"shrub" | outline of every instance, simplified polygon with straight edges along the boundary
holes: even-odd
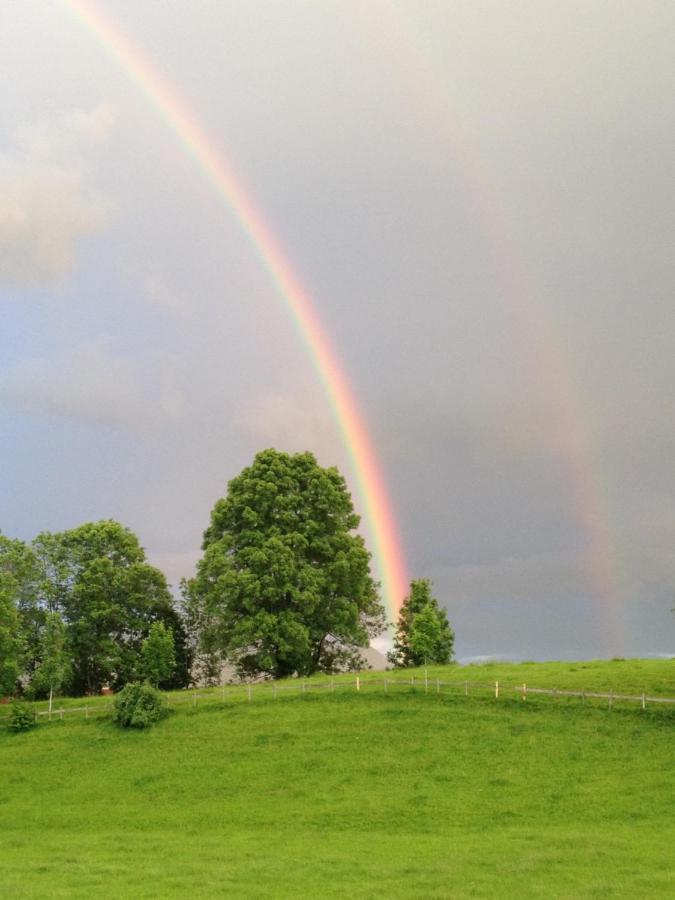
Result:
[[[12,732],[20,732],[27,731],[34,727],[37,723],[33,712],[29,705],[22,702],[16,701],[11,704],[11,709],[9,727]]]
[[[168,709],[166,701],[159,691],[146,682],[134,682],[126,685],[116,696],[113,703],[113,717],[117,724],[123,727],[144,728],[152,725],[168,713]]]

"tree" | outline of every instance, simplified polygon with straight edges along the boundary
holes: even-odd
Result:
[[[148,637],[144,640],[141,650],[143,661],[143,673],[146,679],[156,688],[170,681],[176,663],[173,633],[165,627],[164,622],[156,622],[151,625]]]
[[[23,653],[24,646],[20,635],[19,618],[14,600],[11,582],[4,574],[0,572],[0,697],[13,694],[22,669]]]
[[[59,534],[42,533],[33,543],[45,574],[44,602],[49,610],[60,613],[66,625],[67,646],[72,662],[72,673],[68,689],[75,694],[96,693],[106,682],[117,688],[136,677],[141,658],[141,647],[153,622],[162,621],[175,632],[180,629],[180,620],[175,611],[164,575],[146,562],[144,551],[135,534],[112,519],[86,524]],[[182,664],[187,665],[185,653]],[[186,671],[181,677],[187,681]]]
[[[439,607],[438,601],[431,595],[431,582],[426,578],[411,581],[409,594],[405,599],[400,610],[393,650],[388,654],[388,660],[398,667],[420,666],[426,663],[447,664],[452,660],[454,634],[449,623],[446,611]]]
[[[184,584],[185,605],[200,608],[205,626],[201,641],[209,648],[221,647],[242,677],[263,674],[280,677],[354,666],[361,662],[359,650],[384,629],[384,611],[369,569],[370,556],[361,537],[352,533],[360,523],[344,480],[336,468],[321,468],[311,453],[291,455],[271,449],[258,453],[252,464],[229,483],[227,496],[215,504],[202,546],[204,554],[198,565],[196,577]]]
[[[25,552],[25,545],[20,541],[10,540],[0,533],[0,696],[13,694],[19,677],[22,671],[25,652],[25,641],[21,631],[20,618],[18,606],[23,582]]]
[[[40,642],[41,660],[34,674],[31,684],[33,691],[39,693],[49,693],[49,713],[51,718],[53,696],[55,692],[59,692],[67,681],[71,672],[70,658],[66,648],[66,629],[63,620],[58,612],[47,612],[43,631]]]
[[[113,702],[113,719],[120,727],[129,728],[146,728],[151,726],[169,713],[167,701],[156,689],[146,682],[130,682],[117,694]]]

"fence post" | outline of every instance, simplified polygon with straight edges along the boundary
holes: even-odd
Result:
[[[527,700],[527,688],[526,683],[523,683],[522,688],[522,700],[525,701]]]
[[[436,683],[436,692],[439,693],[440,693],[440,682],[437,678]]]
[[[497,680],[495,683],[495,698],[498,698],[499,696],[499,683]]]
[[[360,690],[360,678],[357,674],[356,679],[356,691],[359,692]]]
[[[59,711],[60,713],[60,719],[63,720],[64,711],[62,707]]]
[[[644,692],[642,695],[642,709],[644,710],[646,707],[646,698]]]
[[[586,694],[585,690],[582,690],[582,705],[585,705],[586,698]]]
[[[612,708],[613,696],[613,692],[611,689],[608,696],[608,709],[611,710]]]
[[[195,686],[195,688],[193,691],[193,708],[196,707],[197,703],[197,690]]]
[[[411,686],[413,689],[414,691],[414,676],[415,675],[411,676]]]
[[[85,718],[88,719],[89,717],[89,709],[87,705],[85,705]]]

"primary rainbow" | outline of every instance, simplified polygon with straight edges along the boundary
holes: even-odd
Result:
[[[269,274],[294,323],[310,357],[328,399],[344,445],[348,454],[374,547],[373,557],[385,600],[391,615],[396,616],[407,590],[407,570],[391,504],[373,446],[345,371],[339,362],[309,296],[260,211],[254,204],[232,166],[184,104],[177,93],[121,30],[87,0],[62,0],[64,8],[81,27],[94,37],[144,94],[184,148],[201,168],[205,176],[233,213]]]

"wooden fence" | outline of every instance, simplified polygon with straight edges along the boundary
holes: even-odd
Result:
[[[597,706],[600,700],[610,711],[617,702],[639,705],[643,710],[654,704],[675,705],[675,698],[652,696],[645,694],[624,694],[611,691],[607,693],[585,690],[577,691],[534,687],[526,684],[506,684],[498,682],[446,681],[417,676],[406,678],[357,674],[353,679],[332,679],[320,682],[287,681],[282,684],[272,681],[263,681],[245,684],[233,684],[207,689],[190,689],[180,695],[166,694],[170,706],[189,704],[195,707],[205,702],[224,704],[229,700],[275,699],[289,693],[331,692],[353,690],[357,692],[375,689],[388,693],[403,688],[427,693],[452,694],[468,697],[492,697],[496,700],[505,697],[515,697],[526,703],[530,698],[542,697],[578,699],[583,705],[590,700]],[[91,718],[111,714],[112,700],[89,705],[53,707],[51,711],[44,709],[35,709],[36,722],[61,720],[73,714]],[[0,715],[0,727],[8,724],[10,715]]]

